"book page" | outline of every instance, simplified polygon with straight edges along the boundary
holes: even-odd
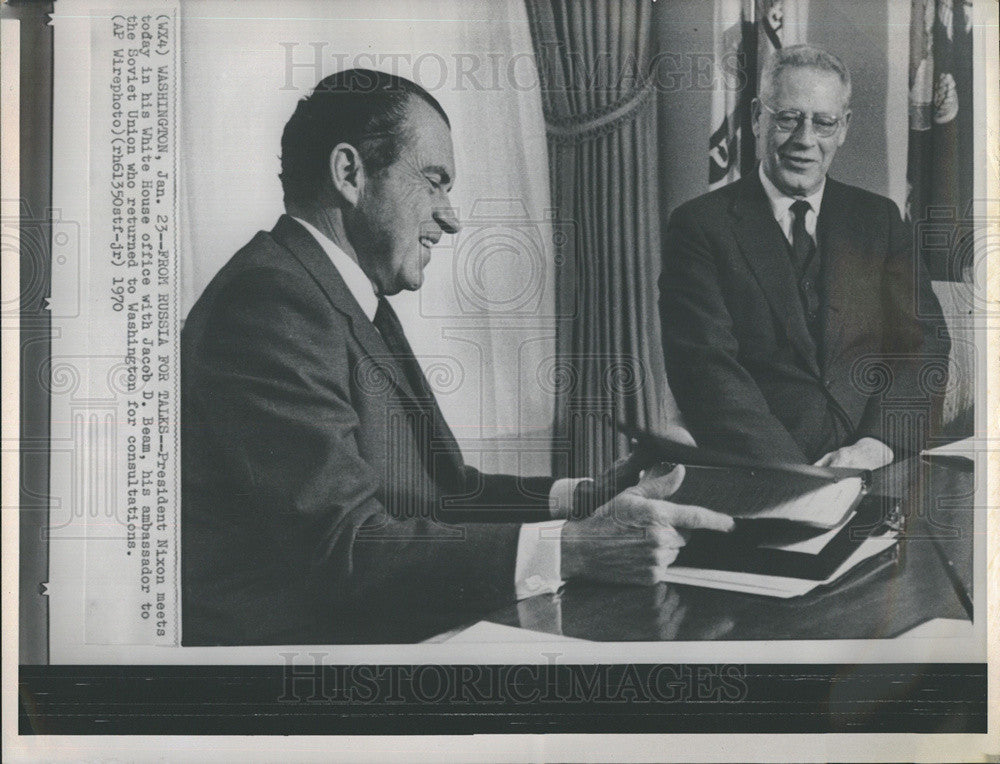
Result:
[[[828,530],[824,530],[817,533],[813,531],[807,535],[797,534],[791,540],[786,537],[776,537],[773,541],[759,543],[759,547],[782,550],[783,551],[804,554],[819,554],[857,514],[855,511],[850,511],[842,521]]]
[[[815,527],[832,528],[842,524],[846,515],[859,497],[862,490],[862,482],[860,478],[848,478],[818,488],[803,495],[780,503],[771,508],[760,511],[751,516],[755,519],[784,520],[804,523]]]

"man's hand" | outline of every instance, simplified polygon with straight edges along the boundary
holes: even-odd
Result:
[[[680,548],[686,543],[689,530],[706,529],[729,532],[735,525],[730,516],[697,506],[675,504],[664,500],[678,489],[684,477],[683,467],[679,466],[668,473],[655,469],[648,470],[638,484],[623,491],[587,518],[567,522],[562,530],[561,553],[561,572],[564,579],[580,578],[615,583],[653,584],[659,582],[662,571],[674,561]]]
[[[877,439],[870,437],[863,437],[851,446],[846,446],[826,454],[816,462],[814,466],[827,467],[847,467],[873,470],[889,464],[893,460],[894,456],[892,449]]]

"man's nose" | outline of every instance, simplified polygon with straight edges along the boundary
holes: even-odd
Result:
[[[435,221],[445,233],[453,234],[458,232],[461,228],[456,211],[453,207],[449,206],[436,207],[433,213],[433,217]]]
[[[793,139],[797,142],[812,145],[817,141],[818,137],[811,117],[803,117],[799,122],[792,134]]]

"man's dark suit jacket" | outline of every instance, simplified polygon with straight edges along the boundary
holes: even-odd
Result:
[[[666,234],[660,283],[660,312],[668,380],[690,431],[701,447],[771,460],[811,463],[826,453],[868,435],[887,443],[897,455],[918,449],[926,433],[928,406],[939,407],[950,343],[925,271],[912,250],[910,233],[891,200],[828,178],[817,220],[817,247],[823,263],[821,294],[822,345],[818,350],[808,329],[786,239],[775,218],[756,171],[751,176],[685,203],[672,214]],[[899,415],[909,407],[916,418]]]
[[[295,221],[284,215],[270,233],[260,232],[221,269],[188,315],[182,334],[182,470],[183,643],[188,644],[286,644],[355,641],[412,641],[421,631],[417,623],[423,615],[478,612],[513,601],[517,522],[453,525],[438,521],[444,495],[461,498],[467,512],[502,509],[506,520],[539,520],[546,517],[550,479],[484,475],[465,465],[445,447],[432,459],[434,429],[417,416],[416,394],[320,245]]]

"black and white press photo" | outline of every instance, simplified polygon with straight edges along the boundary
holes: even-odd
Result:
[[[615,755],[595,733],[697,734],[701,759],[732,759],[717,733],[799,733],[799,744],[748,737],[743,757],[781,761],[815,756],[808,733],[833,733],[822,756],[961,760],[990,753],[987,672],[992,442],[990,334],[998,307],[988,279],[997,243],[997,5],[987,0],[386,0],[101,3],[60,0],[4,8],[4,84],[20,107],[3,130],[19,129],[20,162],[4,180],[4,272],[17,265],[19,292],[4,298],[5,355],[13,347],[19,404],[15,476],[3,533],[17,529],[19,735],[49,734],[60,757],[59,734],[345,734],[342,756],[376,755],[365,734],[564,733],[537,750],[519,737],[454,741],[464,756],[571,760]],[[649,747],[636,738],[636,758],[665,761],[683,751]],[[855,733],[884,734],[866,749]]]

